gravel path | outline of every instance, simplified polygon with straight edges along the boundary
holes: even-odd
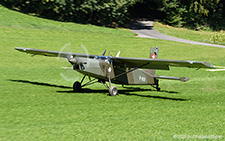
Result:
[[[146,21],[142,20],[138,20],[130,24],[130,30],[135,33],[139,35],[137,37],[147,38],[151,38],[167,40],[173,41],[186,43],[200,45],[216,47],[225,48],[225,46],[221,45],[212,44],[199,42],[195,41],[185,40],[187,39],[182,39],[170,36],[165,35],[161,33],[160,33],[153,29],[153,21]]]

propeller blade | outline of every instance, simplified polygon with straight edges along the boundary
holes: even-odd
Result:
[[[73,81],[73,82],[77,80],[79,80],[80,76],[77,72],[73,70],[73,67],[71,67],[71,64],[76,64],[77,62],[77,60],[74,56],[73,58],[71,45],[70,43],[66,43],[61,49],[59,54],[58,55],[58,61],[61,62],[64,67],[61,67],[62,69],[60,73],[61,78],[67,81]],[[65,57],[65,55],[61,53],[63,52],[67,52],[68,53]],[[69,61],[70,63],[67,62]]]

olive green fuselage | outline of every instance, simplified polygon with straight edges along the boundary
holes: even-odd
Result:
[[[155,70],[148,69],[130,68],[121,63],[112,62],[110,59],[100,59],[84,58],[80,58],[82,57],[76,59],[79,61],[74,65],[74,70],[75,70],[85,75],[87,75],[96,78],[100,80],[107,81],[111,80],[112,83],[127,85],[156,85],[158,82],[158,80],[154,78],[155,72]]]

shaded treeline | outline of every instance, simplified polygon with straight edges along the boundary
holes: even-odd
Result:
[[[200,29],[209,28],[216,30],[224,29],[225,13],[225,1],[221,0],[156,0],[1,0],[0,4],[12,9],[20,11],[25,13],[29,13],[37,16],[61,21],[68,21],[82,23],[88,23],[113,27],[118,26],[123,26],[127,23],[132,19],[139,18],[149,18],[158,19],[165,23],[169,25],[182,27],[183,26],[190,28]]]

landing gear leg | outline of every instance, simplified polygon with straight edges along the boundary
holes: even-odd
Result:
[[[156,86],[156,90],[158,91],[162,90],[159,88],[159,80],[157,80]]]
[[[116,96],[118,94],[118,90],[116,86],[111,86],[111,80],[109,72],[108,72],[109,86],[108,91],[109,89],[109,95],[112,96]]]
[[[162,90],[161,89],[160,87],[159,89],[159,80],[155,79],[156,83],[155,85],[157,86],[152,85],[152,87],[156,89],[158,91]]]
[[[109,86],[107,85],[105,81],[99,80],[99,82],[103,84],[109,91],[109,95],[111,96],[115,96],[118,95],[118,90],[116,86],[111,86],[111,82],[109,79]]]
[[[160,89],[158,84],[156,87],[157,92],[158,91],[162,90],[161,89],[161,87]]]

